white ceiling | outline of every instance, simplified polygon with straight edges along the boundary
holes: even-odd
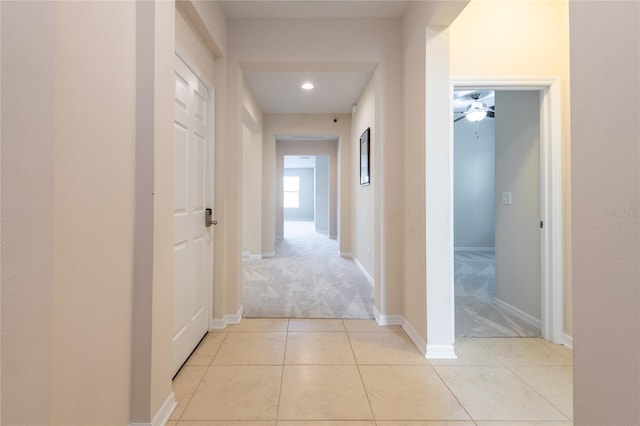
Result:
[[[311,71],[302,72],[298,71],[284,72],[277,72],[245,71],[245,77],[249,86],[263,112],[270,114],[281,114],[300,113],[317,114],[350,113],[353,105],[357,102],[372,75],[372,71],[315,72]],[[305,90],[300,87],[306,81],[313,83],[315,87],[311,90]]]
[[[297,135],[276,135],[276,142],[283,141],[291,141],[298,142],[303,140],[306,141],[338,141],[339,137],[338,135],[308,135],[301,134]]]
[[[349,66],[345,68],[345,64],[333,69],[325,64],[318,64],[317,67],[305,66],[306,70],[294,69],[255,69],[249,66],[244,69],[247,82],[263,112],[269,114],[293,114],[298,113],[319,114],[350,113],[373,74],[375,64]],[[409,1],[401,0],[357,0],[330,0],[320,1],[314,0],[256,1],[233,0],[220,2],[228,19],[281,18],[302,19],[311,18],[397,18],[402,16]],[[306,81],[312,82],[316,87],[310,91],[305,91],[299,86]]]
[[[288,156],[284,156],[284,168],[315,168],[316,158],[315,156],[292,156],[286,155]]]
[[[256,1],[233,0],[229,1],[220,1],[226,16],[231,19],[238,18],[357,18],[374,18],[401,17],[408,2],[403,0],[367,1],[332,0],[328,1],[306,0],[288,1]]]
[[[269,114],[295,114],[299,113],[316,114],[350,113],[373,74],[375,64],[353,64],[332,69],[332,64],[320,63],[316,66],[295,64],[288,69],[286,64],[282,64],[273,69],[273,65],[247,64],[244,70],[245,77],[250,88],[263,112]],[[323,0],[288,0],[272,1],[229,0],[220,2],[228,19],[265,19],[288,18],[292,19],[319,18],[394,18],[402,16],[409,1],[401,0]],[[454,112],[464,111],[472,101],[471,94],[479,93],[483,102],[490,106],[494,105],[494,91],[461,90],[454,92]],[[300,86],[305,82],[312,82],[315,87],[311,91],[303,90]]]

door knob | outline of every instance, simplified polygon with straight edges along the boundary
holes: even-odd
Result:
[[[206,227],[210,227],[212,225],[217,225],[218,222],[217,221],[212,219],[212,209],[210,208],[206,208],[205,211],[205,223]]]

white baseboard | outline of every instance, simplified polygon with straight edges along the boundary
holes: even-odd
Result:
[[[238,324],[242,318],[243,311],[244,309],[242,305],[236,314],[230,314],[224,315],[223,319],[213,319],[210,325],[209,330],[218,330],[226,328],[227,325],[232,324]]]
[[[381,326],[396,325],[402,325],[404,318],[400,315],[382,315],[374,305],[373,311],[376,322]]]
[[[406,319],[400,315],[382,315],[374,306],[373,311],[377,323],[382,326],[387,325],[401,325],[405,332],[424,356],[429,359],[457,359],[455,353],[453,344],[449,345],[430,345],[426,343],[420,335]]]
[[[349,258],[347,259],[353,258],[352,253],[348,252],[340,252],[339,250],[339,256],[343,258]]]
[[[454,247],[454,251],[458,252],[458,251],[479,252],[495,252],[495,247]]]
[[[174,392],[171,392],[150,423],[130,423],[130,426],[162,426],[166,425],[167,421],[177,405]]]
[[[423,356],[426,356],[427,344],[422,338],[419,334],[407,320],[403,318],[402,325],[403,330],[404,330],[414,343],[418,349],[419,349]]]
[[[426,344],[426,353],[425,355],[427,359],[457,359],[454,348],[453,344],[440,345],[430,344]]]
[[[262,258],[271,258],[275,256],[275,252],[263,252],[262,254]]]
[[[354,262],[358,268],[363,274],[370,284],[370,285],[375,287],[375,282],[373,278],[366,270],[356,257],[351,256],[351,258]]]
[[[329,235],[329,239],[336,240],[338,240],[338,237],[335,235]]]
[[[242,252],[242,258],[245,260],[261,260],[262,258],[262,254],[252,254],[249,252]]]
[[[563,343],[565,347],[566,345],[569,349],[573,350],[573,336],[566,334],[564,334],[564,339]]]
[[[494,304],[529,324],[541,330],[541,321],[527,313],[497,298],[493,299]]]

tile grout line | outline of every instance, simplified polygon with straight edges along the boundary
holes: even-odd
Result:
[[[469,418],[468,422],[477,426],[480,420],[475,420],[447,383],[436,368],[443,368],[445,372],[447,368],[475,368],[479,367],[488,368],[500,368],[509,372],[518,381],[553,408],[564,420],[553,420],[560,422],[572,422],[572,419],[552,401],[548,399],[515,370],[519,368],[532,368],[535,375],[535,369],[568,369],[573,370],[571,359],[547,346],[544,341],[536,340],[536,344],[531,346],[541,347],[545,351],[556,356],[561,360],[570,362],[570,365],[559,364],[545,365],[535,364],[536,358],[527,358],[525,363],[518,365],[519,357],[515,360],[516,364],[513,364],[513,360],[509,361],[497,356],[488,346],[476,341],[479,339],[473,339],[478,345],[478,347],[491,356],[491,358],[497,361],[498,365],[452,365],[433,365],[428,359],[426,364],[432,368],[445,387],[459,404]],[[379,426],[384,419],[376,419],[372,406],[372,402],[361,371],[361,366],[397,366],[393,362],[386,364],[362,364],[357,358],[351,337],[354,337],[360,334],[378,334],[371,330],[356,330],[350,333],[347,329],[344,319],[339,319],[347,338],[350,351],[352,355],[369,405],[371,418],[361,420]],[[291,329],[292,325],[290,318],[286,318],[285,328],[279,332],[284,334],[285,339],[282,357],[280,363],[267,364],[281,367],[281,379],[278,396],[276,404],[276,416],[274,421],[276,425],[282,421],[288,421],[280,418],[281,406],[284,381],[284,369],[287,365],[286,361],[286,357],[288,346],[288,336],[301,332],[312,334],[316,331],[329,334],[340,333],[334,330],[304,330],[296,331]],[[221,342],[213,352],[211,360],[208,364],[200,365],[190,365],[187,367],[205,367],[204,371],[197,381],[193,391],[185,403],[184,408],[179,417],[170,421],[180,424],[187,424],[190,420],[184,420],[184,417],[189,408],[195,396],[202,388],[205,376],[215,367],[214,363],[226,341],[230,333],[225,333],[222,337]],[[322,365],[333,366],[337,365],[352,366],[354,364],[332,364],[313,363],[307,365]],[[254,333],[263,334],[270,334],[271,330],[262,330]],[[400,364],[403,366],[421,366],[423,365],[405,364]],[[246,364],[228,364],[234,366],[240,366]],[[293,366],[308,364],[290,364]],[[503,352],[499,351],[498,355]]]
[[[573,422],[573,419],[571,419],[559,408],[551,401],[539,392],[513,369],[519,367],[524,367],[522,366],[506,366],[507,369],[519,380],[523,383],[529,388],[536,394],[545,401],[556,410],[569,421]],[[564,366],[523,366],[526,368],[531,368],[560,367],[566,367]]]
[[[358,374],[360,378],[363,389],[366,396],[370,411],[372,421],[377,425],[378,423],[374,413],[370,398],[360,368],[360,363],[359,363],[352,344],[350,335],[343,320],[343,325],[345,328],[345,330],[351,351],[354,358],[356,369],[357,367]]]
[[[474,422],[474,424],[477,424],[476,421],[468,410],[453,391],[450,387],[448,383],[445,381],[436,368],[438,366],[434,366],[429,363],[436,375],[444,385],[467,415],[468,416],[470,420]],[[443,367],[449,367],[447,366],[440,366]]]
[[[287,325],[285,333],[285,342],[282,361],[281,370],[280,384],[277,403],[276,408],[276,415],[275,424],[277,425],[280,419],[280,410],[282,395],[284,379],[284,372],[287,349],[289,332],[290,325],[291,323],[289,318],[287,318]]]
[[[503,360],[500,356],[493,352],[488,348],[481,344],[481,346],[497,360],[500,366],[505,368],[515,375],[528,386],[533,389],[533,387],[517,374],[514,370],[514,368],[523,367],[528,368],[551,367],[570,367],[573,373],[573,365],[572,360],[570,360],[563,355],[550,348],[547,348],[543,342],[546,339],[540,338],[521,338],[523,339],[536,341],[541,347],[552,352],[564,360],[571,361],[571,365],[557,364],[543,365],[532,363],[515,364],[507,360]],[[559,411],[564,415],[563,411],[557,410]],[[548,400],[543,397],[546,402]],[[551,404],[556,409],[555,405]],[[521,339],[520,337],[515,339]]]
[[[193,392],[186,403],[184,409],[180,415],[178,420],[175,420],[179,423],[182,423],[182,418],[186,412],[194,396],[200,387],[205,377],[213,365],[215,358],[226,340],[229,333],[226,332],[222,341],[216,350],[210,362],[206,367],[206,369],[203,374]],[[186,367],[186,361],[185,364]]]

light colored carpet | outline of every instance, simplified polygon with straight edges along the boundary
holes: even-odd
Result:
[[[313,231],[313,222],[285,222],[285,238],[276,242],[276,257],[257,260],[244,260],[243,265],[243,304],[245,317],[319,318],[373,318],[374,289],[351,259],[340,258],[338,251],[338,242]]]
[[[540,330],[512,315],[492,303],[495,293],[495,253],[483,252],[456,252],[454,257],[455,261],[455,320],[456,336],[463,337],[540,337]]]
[[[313,222],[285,222],[285,238],[276,242],[276,257],[257,260],[244,260],[243,265],[243,304],[245,317],[318,318],[373,318],[374,289],[351,260],[342,258],[338,254],[338,243],[324,235],[313,232]],[[455,313],[456,337],[540,337],[540,331],[491,303],[495,295],[495,262],[493,253],[475,252],[455,252]]]

